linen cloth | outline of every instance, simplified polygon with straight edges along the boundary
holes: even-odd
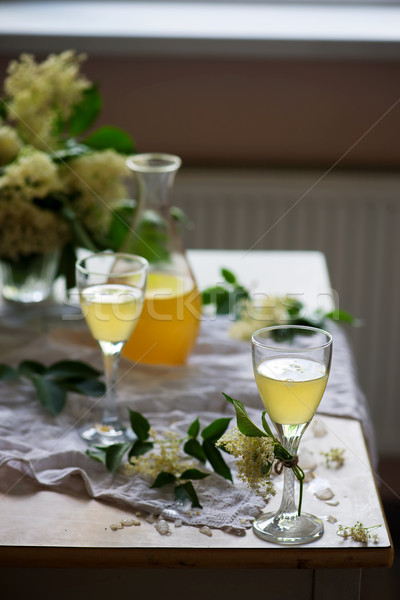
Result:
[[[105,467],[86,455],[87,444],[78,436],[78,428],[101,417],[101,400],[71,394],[62,413],[53,418],[41,406],[29,381],[19,381],[18,383],[0,382],[0,468],[5,465],[40,485],[66,493],[84,493],[91,497],[131,509],[180,520],[185,524],[215,527],[241,534],[265,506],[264,502],[242,484],[234,485],[213,473],[204,480],[194,482],[203,510],[194,510],[185,505],[177,506],[170,488],[150,489],[149,482],[138,475],[128,476],[119,470],[113,478]],[[171,428],[183,435],[196,417],[200,418],[202,428],[218,417],[232,416],[231,426],[235,425],[234,408],[223,398],[222,391],[241,400],[248,409],[250,417],[259,425],[262,407],[252,371],[250,343],[234,340],[228,336],[229,321],[224,318],[207,317],[203,320],[197,344],[186,365],[181,367],[147,366],[121,359],[117,391],[121,417],[128,419],[127,407],[143,413],[158,432]],[[0,362],[16,365],[23,360],[38,360],[46,364],[65,359],[83,360],[100,369],[102,365],[100,350],[91,338],[83,322],[62,320],[59,310],[29,313],[8,316],[7,322],[0,326]],[[358,386],[351,352],[342,329],[333,325],[334,347],[331,374],[319,411],[330,415],[352,417],[362,422],[372,457],[375,453],[373,432],[365,399]],[[231,466],[230,457],[224,454]]]

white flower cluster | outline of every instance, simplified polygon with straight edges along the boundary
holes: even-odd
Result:
[[[266,500],[271,496],[275,495],[275,490],[270,478],[270,473],[274,459],[274,445],[273,440],[269,437],[252,437],[242,434],[237,427],[235,427],[223,435],[217,442],[217,446],[222,447],[234,457],[238,471],[238,478],[247,484],[252,491]]]
[[[258,295],[253,298],[243,301],[241,305],[238,318],[231,326],[229,330],[230,336],[236,339],[246,341],[250,340],[252,335],[255,331],[264,327],[281,324],[286,324],[288,320],[287,306],[285,304],[285,298],[279,297],[274,297]]]
[[[177,433],[169,430],[159,436],[152,428],[150,432],[154,442],[154,450],[150,451],[143,455],[136,457],[130,459],[130,463],[126,466],[125,471],[127,474],[136,473],[149,478],[156,478],[158,474],[162,471],[170,473],[178,477],[186,470],[195,467],[194,461],[188,460],[182,455],[180,450],[181,440]]]
[[[99,233],[103,234],[107,231],[113,208],[120,199],[127,198],[128,194],[127,182],[131,174],[126,164],[125,157],[112,150],[105,150],[90,153],[73,159],[63,167],[62,174],[65,193],[72,198],[72,207],[78,216],[94,237]]]
[[[18,133],[25,143],[48,151],[52,149],[57,142],[56,130],[59,119],[65,120],[70,117],[72,109],[80,100],[85,89],[89,88],[91,84],[84,76],[79,73],[81,62],[85,59],[84,55],[77,55],[74,51],[68,50],[58,55],[52,54],[42,63],[37,63],[32,55],[22,54],[19,61],[11,61],[8,68],[8,76],[5,80],[4,87],[7,97],[7,106],[11,116],[11,120],[16,123]]]
[[[366,544],[371,540],[375,543],[379,543],[379,538],[377,534],[370,535],[370,530],[375,529],[380,527],[380,525],[370,527],[366,527],[360,522],[358,520],[354,526],[346,526],[339,525],[338,527],[337,534],[345,539],[350,538],[355,541],[360,542]]]

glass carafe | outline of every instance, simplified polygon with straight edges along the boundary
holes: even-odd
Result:
[[[137,189],[137,205],[133,232],[124,250],[146,257],[150,265],[145,300],[141,316],[134,332],[124,347],[123,355],[131,360],[151,364],[161,364],[179,365],[184,364],[196,340],[201,318],[201,298],[183,248],[171,210],[170,193],[176,173],[181,165],[181,158],[167,154],[148,153],[135,155],[127,160],[128,167],[135,173]]]

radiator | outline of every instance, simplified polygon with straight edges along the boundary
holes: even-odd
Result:
[[[173,202],[182,208],[194,224],[194,228],[182,234],[187,248],[299,250],[320,250],[326,255],[332,285],[340,307],[364,321],[362,327],[348,330],[358,369],[360,386],[366,394],[376,432],[380,455],[400,455],[400,447],[397,425],[400,421],[400,399],[397,389],[400,352],[400,197],[400,175],[395,173],[343,172],[325,174],[320,172],[225,170],[182,170],[176,178]]]

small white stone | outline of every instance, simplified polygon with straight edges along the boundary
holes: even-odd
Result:
[[[326,488],[322,488],[316,491],[315,494],[316,497],[321,500],[330,500],[334,495],[333,491],[328,487]]]
[[[212,537],[212,531],[208,526],[204,526],[199,529],[199,532],[210,537]]]
[[[135,525],[140,525],[140,521],[139,521],[133,517],[126,517],[122,519],[121,520],[121,524],[125,527],[129,527]]]
[[[315,477],[315,474],[311,471],[305,471],[305,475],[304,480],[305,483],[312,481]]]
[[[161,534],[159,535],[167,535],[171,533],[168,523],[163,519],[160,519],[154,526],[156,530]]]
[[[156,522],[157,519],[158,518],[151,514],[148,514],[145,519],[148,523],[152,524]]]
[[[334,507],[339,505],[339,501],[337,500],[329,500],[331,501],[326,501],[326,504],[330,506],[333,506]]]
[[[182,526],[182,520],[180,519],[176,519],[174,523],[175,528],[183,527]]]
[[[323,422],[319,419],[315,419],[312,425],[312,431],[315,437],[324,437],[328,432],[326,427]]]
[[[110,529],[113,531],[119,530],[123,528],[123,525],[120,523],[113,523],[110,525]]]
[[[315,459],[312,455],[312,453],[307,450],[303,450],[305,451],[302,451],[299,457],[299,461],[300,467],[304,470],[308,470],[312,471],[313,470],[317,467],[317,463]]]
[[[331,515],[329,515],[326,520],[330,523],[332,523],[332,524],[337,522],[337,518]]]

